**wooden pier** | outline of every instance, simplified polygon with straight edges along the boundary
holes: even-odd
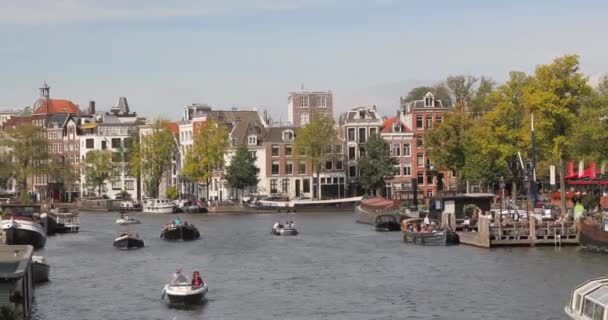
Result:
[[[488,217],[482,215],[479,218],[475,231],[458,231],[458,227],[456,229],[460,239],[460,243],[470,245],[487,248],[502,246],[524,246],[547,245],[561,246],[562,245],[578,245],[578,234],[574,222],[538,221],[533,217],[526,221],[503,221],[498,223]]]

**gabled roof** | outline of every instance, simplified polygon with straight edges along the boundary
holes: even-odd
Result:
[[[61,113],[59,114],[53,114],[49,116],[46,122],[47,128],[52,129],[56,129],[63,128],[67,122],[67,119],[68,121],[70,115],[66,113]]]
[[[53,99],[40,98],[35,102],[32,114],[49,114],[62,113],[79,114],[80,112],[79,107],[69,100]]]
[[[284,141],[283,138],[283,132],[288,131],[292,131],[294,134],[294,141],[295,139],[295,134],[297,134],[298,127],[288,126],[284,126],[286,127],[272,127],[267,130],[265,135],[264,138],[264,142],[278,143],[287,142],[294,142],[292,141]]]
[[[412,131],[401,122],[399,117],[395,116],[396,117],[391,117],[385,120],[382,126],[382,133],[394,133],[394,124],[398,122],[401,127],[401,133],[406,132],[410,132]]]

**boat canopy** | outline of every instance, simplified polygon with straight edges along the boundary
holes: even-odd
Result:
[[[361,204],[366,207],[371,208],[390,208],[394,207],[394,202],[390,200],[388,200],[381,198],[367,198],[369,199],[365,199],[361,200]]]
[[[573,290],[568,310],[571,315],[582,319],[603,320],[608,320],[607,305],[608,307],[608,277],[593,279],[582,284]]]

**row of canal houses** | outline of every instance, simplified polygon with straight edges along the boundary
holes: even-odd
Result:
[[[182,195],[202,197],[218,201],[233,199],[237,194],[224,183],[224,169],[216,169],[207,191],[204,185],[186,178],[181,172],[186,154],[193,144],[195,135],[206,122],[211,120],[226,125],[229,131],[230,148],[225,157],[227,166],[236,147],[245,145],[257,161],[259,183],[250,192],[263,195],[280,195],[294,197],[310,197],[317,182],[310,164],[294,156],[294,140],[299,129],[323,113],[333,116],[333,95],[331,91],[318,92],[290,92],[288,98],[289,125],[274,123],[268,115],[257,110],[217,109],[205,104],[192,104],[185,107],[180,121],[167,123],[175,138],[176,150],[171,167],[166,173],[160,188],[161,196],[168,187],[176,187]],[[50,197],[60,201],[70,201],[77,198],[99,196],[97,188],[86,185],[82,163],[87,153],[93,150],[109,150],[113,152],[113,160],[117,165],[114,173],[101,189],[103,195],[113,199],[128,195],[135,199],[146,195],[145,185],[129,174],[126,151],[132,144],[133,133],[143,135],[150,131],[150,125],[155,119],[144,119],[130,109],[127,99],[122,97],[107,111],[98,112],[94,101],[90,101],[87,110],[82,110],[72,101],[50,98],[50,86],[43,84],[39,97],[31,108],[25,108],[19,112],[0,112],[4,130],[27,122],[44,128],[47,136],[49,161],[60,161],[70,164],[79,178],[69,184],[52,174],[33,175],[29,182],[30,191],[39,198]],[[382,117],[375,107],[358,107],[339,115],[336,124],[339,141],[329,150],[324,168],[319,177],[322,198],[335,198],[359,195],[363,193],[356,181],[360,173],[357,161],[365,155],[365,144],[371,135],[378,134],[390,145],[391,154],[397,161],[396,175],[385,178],[385,197],[398,199],[427,198],[434,196],[438,190],[456,189],[456,177],[453,173],[436,171],[422,147],[424,132],[442,121],[443,113],[451,110],[429,92],[422,100],[407,102],[402,100],[397,114],[392,117]]]

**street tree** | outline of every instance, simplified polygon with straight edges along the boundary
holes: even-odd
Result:
[[[493,93],[496,83],[490,78],[483,76],[479,78],[479,83],[472,96],[470,100],[468,110],[472,113],[475,118],[479,118],[482,114],[491,110],[495,106],[489,99],[490,95]]]
[[[10,160],[6,162],[6,166],[0,170],[5,176],[9,176],[15,179],[17,192],[19,196],[20,201],[27,203],[31,201],[28,192],[28,178],[32,178],[35,176],[45,176],[48,172],[48,145],[45,133],[43,128],[29,124],[22,124],[22,125],[3,131],[0,137],[0,145],[3,149],[2,151],[5,155],[5,159]]]
[[[315,119],[297,132],[294,147],[296,154],[302,154],[307,163],[311,164],[313,172],[316,174],[317,182],[315,188],[316,192],[313,192],[313,197],[319,198],[320,192],[320,173],[324,170],[326,161],[331,159],[331,154],[326,152],[337,142],[337,133],[331,116],[324,113],[319,113]]]
[[[241,191],[241,196],[246,188],[257,186],[259,180],[257,176],[258,169],[255,164],[255,158],[250,153],[248,149],[245,145],[239,145],[231,159],[229,166],[227,167],[226,180],[231,188]]]
[[[539,155],[549,158],[557,165],[560,179],[561,201],[561,212],[566,213],[565,180],[566,162],[572,155],[573,150],[570,139],[575,127],[577,117],[583,103],[592,90],[588,83],[588,78],[580,71],[578,55],[566,55],[556,58],[551,64],[538,66],[535,71],[535,75],[525,89],[524,100],[529,112],[534,114],[536,134],[539,148]]]
[[[140,169],[141,175],[144,182],[150,195],[155,198],[159,196],[159,189],[163,175],[171,168],[172,160],[175,154],[176,148],[176,142],[175,138],[168,128],[167,123],[160,120],[152,124],[150,128],[146,128],[140,135],[139,142],[139,147],[137,151],[131,153],[131,166],[133,170]]]
[[[102,187],[106,181],[111,181],[113,171],[115,167],[114,163],[112,161],[112,152],[108,150],[92,150],[87,153],[83,162],[85,181],[88,186],[98,189],[98,196],[102,196]]]
[[[201,181],[205,182],[207,193],[206,197],[209,197],[209,188],[210,180],[213,175],[214,170],[223,168],[225,160],[224,156],[229,146],[228,135],[228,129],[223,125],[213,121],[208,121],[201,126],[199,131],[194,136],[194,143],[191,149],[186,152],[185,158],[185,162],[183,170],[184,175],[194,181]]]
[[[379,195],[385,184],[385,177],[393,176],[397,172],[397,168],[395,167],[398,163],[396,159],[390,156],[390,147],[388,143],[378,135],[375,134],[370,136],[365,145],[366,154],[359,160],[358,165],[360,169],[360,175],[358,179],[359,184],[369,195],[371,190],[375,190]]]

